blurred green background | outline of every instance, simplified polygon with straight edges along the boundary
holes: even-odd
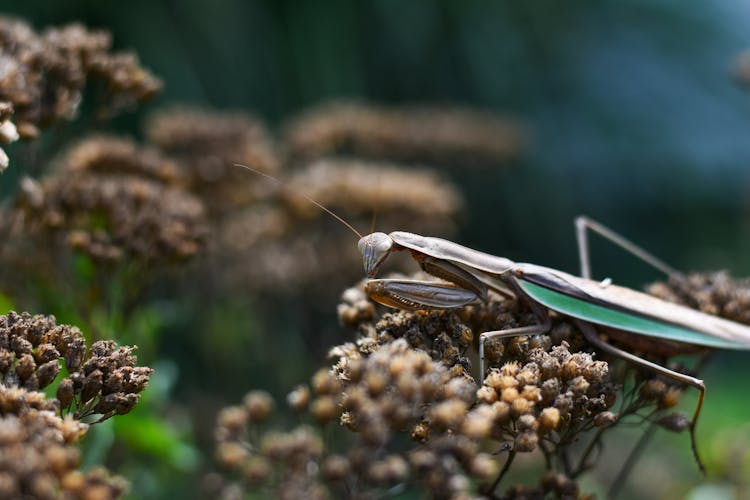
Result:
[[[582,212],[611,226],[681,269],[729,269],[734,276],[750,275],[750,97],[733,83],[729,73],[735,56],[750,45],[750,6],[737,0],[685,3],[657,0],[554,2],[302,1],[252,0],[91,2],[6,1],[2,13],[20,16],[38,28],[75,21],[112,31],[116,49],[134,49],[146,66],[166,82],[157,101],[108,125],[115,131],[137,135],[145,114],[167,103],[182,102],[256,113],[274,126],[300,110],[330,98],[355,98],[382,104],[442,103],[463,104],[512,116],[526,126],[529,142],[526,153],[514,164],[482,169],[457,167],[444,171],[468,199],[457,242],[502,256],[577,271],[572,219]],[[336,326],[334,302],[315,306],[325,312],[310,326],[305,304],[282,303],[270,306],[254,297],[235,296],[208,307],[200,325],[186,324],[180,312],[187,306],[166,298],[140,313],[141,343],[158,334],[147,361],[158,370],[146,397],[164,401],[168,429],[137,412],[114,422],[108,432],[131,434],[144,458],[120,471],[134,482],[133,498],[167,498],[177,492],[189,494],[210,459],[210,429],[217,407],[236,402],[248,388],[266,388],[279,398],[323,363],[326,349],[350,335]],[[706,373],[708,395],[699,437],[713,463],[720,464],[727,430],[744,424],[743,439],[750,443],[750,408],[746,384],[748,354],[718,353]],[[594,241],[594,273],[634,287],[661,277],[615,248]],[[687,436],[662,436],[678,453],[673,480],[682,495],[701,480],[687,452]],[[3,176],[4,192],[25,167],[18,163]],[[98,445],[117,464],[105,431],[97,431]],[[200,342],[181,336],[188,329],[202,328],[207,338]],[[693,491],[694,495],[725,494],[721,487]],[[169,398],[186,412],[166,409]],[[649,474],[648,460],[635,473]],[[717,476],[708,479],[720,485],[722,465]],[[325,335],[309,336],[323,328]]]

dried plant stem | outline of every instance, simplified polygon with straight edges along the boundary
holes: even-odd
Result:
[[[507,458],[502,468],[493,482],[488,491],[490,494],[494,494],[495,491],[506,473],[509,469],[513,462],[516,455],[516,451],[510,450]]]

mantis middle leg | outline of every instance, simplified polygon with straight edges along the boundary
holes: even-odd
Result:
[[[513,337],[529,335],[537,335],[545,333],[549,331],[551,326],[549,315],[545,309],[533,302],[529,302],[538,323],[521,327],[485,332],[481,333],[479,339],[479,349],[480,367],[478,383],[481,384],[484,379],[485,373],[485,342],[489,339],[509,338]]]

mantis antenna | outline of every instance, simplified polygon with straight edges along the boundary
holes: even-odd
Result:
[[[243,168],[268,179],[278,184],[284,189],[286,189],[297,195],[302,197],[333,217],[343,224],[361,239],[362,235],[349,223],[341,217],[311,197],[296,189],[291,188],[285,183],[279,179],[273,176],[246,165],[237,163],[234,163],[235,166]]]

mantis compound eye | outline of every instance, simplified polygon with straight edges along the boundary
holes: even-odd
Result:
[[[359,250],[362,255],[365,272],[368,277],[375,277],[381,264],[392,250],[393,246],[393,241],[388,234],[377,232],[365,236],[360,239],[358,243]]]

